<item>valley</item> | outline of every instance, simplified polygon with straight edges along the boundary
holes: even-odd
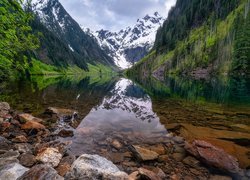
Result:
[[[109,0],[105,2],[97,0],[90,1],[40,0],[9,1],[1,0],[0,6],[0,180],[42,180],[67,179],[142,180],[146,179],[155,180],[167,179],[174,180],[205,179],[214,180],[223,179],[227,180],[250,179],[250,0],[177,0],[155,1],[147,0],[135,2],[125,1],[116,2]]]

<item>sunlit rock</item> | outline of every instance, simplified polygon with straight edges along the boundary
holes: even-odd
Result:
[[[46,148],[45,150],[39,153],[36,157],[37,160],[45,164],[52,165],[50,166],[54,167],[58,166],[59,163],[62,158],[62,154],[57,150],[59,149],[53,148]]]
[[[70,172],[66,174],[65,178],[68,179],[100,179],[100,177],[105,180],[111,179],[116,180],[123,180],[128,179],[128,175],[125,173],[121,171],[110,161],[98,155],[93,155],[83,154],[73,163]]]

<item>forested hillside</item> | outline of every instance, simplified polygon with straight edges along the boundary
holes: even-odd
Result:
[[[58,1],[53,0],[49,1],[45,9],[41,8],[48,13],[52,13],[54,6],[60,7],[61,16],[68,19],[64,27],[60,27],[58,20],[54,19],[46,21],[50,28],[43,22],[39,16],[33,9],[33,5],[29,1],[25,2],[17,0],[12,1],[4,0],[0,2],[0,80],[6,80],[12,77],[17,78],[15,77],[29,76],[33,74],[38,75],[47,74],[84,73],[89,71],[88,64],[94,65],[97,67],[108,66],[114,69],[115,66],[112,60],[99,46],[95,39],[84,33],[79,26],[67,13]],[[105,72],[108,68],[104,68]]]
[[[249,73],[250,61],[250,15],[249,11],[250,7],[250,0],[205,0],[192,0],[188,1],[182,0],[177,0],[176,6],[172,8],[167,19],[164,23],[162,27],[158,30],[154,47],[150,54],[133,67],[128,73],[133,74],[148,75],[152,74],[157,77],[162,77],[167,74],[171,73],[178,74],[187,74],[193,76],[209,76],[213,74],[226,74],[243,75]]]

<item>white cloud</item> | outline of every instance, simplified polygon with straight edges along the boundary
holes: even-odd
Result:
[[[157,11],[163,16],[166,17],[170,8],[175,4],[176,0],[59,0],[68,12],[79,24],[84,26],[84,27],[92,29],[93,31],[101,29],[115,30],[119,30],[128,26],[135,23],[136,19],[144,17],[147,14],[152,14]]]

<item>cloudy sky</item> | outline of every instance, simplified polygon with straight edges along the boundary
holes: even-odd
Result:
[[[175,4],[176,0],[59,0],[72,17],[81,25],[95,31],[95,30],[104,29],[116,31],[126,27],[135,23],[138,18],[142,18],[147,14],[152,14],[157,10],[162,16],[167,17],[168,12],[171,7]]]

